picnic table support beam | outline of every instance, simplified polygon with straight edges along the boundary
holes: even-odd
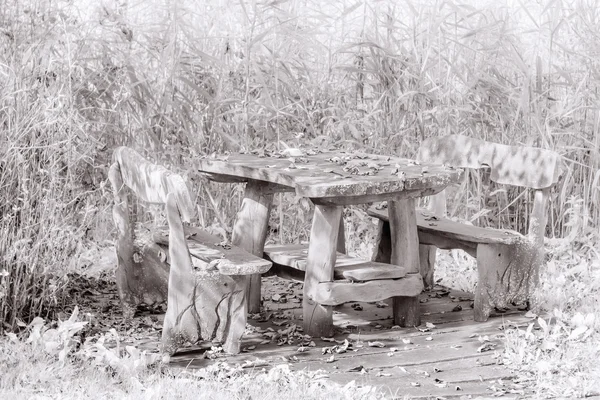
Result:
[[[405,267],[408,273],[419,274],[420,265],[419,254],[419,242],[417,228],[415,202],[414,198],[400,201],[389,201],[388,204],[391,238],[391,264],[397,265]],[[404,327],[416,326],[420,325],[419,297],[395,296],[393,299],[394,324]]]
[[[252,254],[259,257],[263,257],[264,246],[268,231],[268,223],[270,211],[273,200],[273,193],[269,189],[269,184],[261,181],[249,180],[246,185],[245,189],[244,198],[233,229],[232,240],[232,244],[239,247]],[[246,284],[248,307],[247,311],[252,314],[260,312],[261,298],[261,274],[254,274],[246,277]]]
[[[333,310],[331,306],[325,306],[318,303],[314,300],[319,283],[333,281],[340,226],[340,221],[342,214],[342,206],[320,205],[316,204],[315,208],[310,236],[305,279],[304,283],[303,310],[304,332],[314,337],[331,336],[333,332]]]

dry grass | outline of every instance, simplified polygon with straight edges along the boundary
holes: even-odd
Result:
[[[78,332],[85,326],[85,322],[79,321],[76,310],[69,320],[48,326],[40,319],[36,319],[28,328],[27,340],[19,340],[16,336],[4,337],[0,351],[0,366],[3,372],[0,376],[0,395],[4,398],[12,397],[78,399],[84,398],[95,399],[264,399],[284,398],[305,399],[383,399],[382,392],[370,387],[358,387],[353,383],[343,386],[329,382],[318,372],[291,372],[287,365],[280,365],[269,370],[245,368],[218,363],[210,367],[198,370],[171,370],[161,365],[158,354],[147,354],[129,346],[124,349],[117,344],[118,338],[114,331],[80,344]]]

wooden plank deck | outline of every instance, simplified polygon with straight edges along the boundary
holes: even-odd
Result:
[[[410,328],[394,327],[391,317],[392,307],[381,304],[349,303],[335,308],[334,321],[336,327],[335,342],[318,338],[307,338],[302,336],[301,283],[270,277],[264,278],[263,294],[266,312],[249,322],[252,332],[245,336],[242,347],[246,351],[234,356],[218,355],[216,360],[249,367],[267,368],[287,362],[293,370],[322,370],[329,380],[343,384],[353,381],[360,385],[378,386],[392,398],[459,398],[498,397],[503,394],[519,392],[522,388],[512,380],[515,375],[501,364],[503,330],[512,326],[525,326],[532,321],[525,317],[524,312],[514,309],[502,314],[495,314],[485,323],[474,323],[471,305],[472,294],[439,288],[421,295],[422,326]],[[171,358],[171,366],[190,368],[202,368],[216,361],[207,358],[208,345],[183,350]],[[332,346],[342,347],[345,339],[352,345],[338,354]]]

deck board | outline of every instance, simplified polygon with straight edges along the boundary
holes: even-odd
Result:
[[[421,327],[401,328],[393,326],[391,301],[389,306],[354,302],[335,307],[334,322],[336,329],[335,339],[341,341],[347,339],[354,346],[343,353],[334,355],[334,362],[326,363],[332,354],[323,354],[323,349],[337,344],[312,337],[315,347],[306,347],[304,352],[298,352],[298,343],[279,346],[274,342],[261,344],[266,338],[256,331],[245,336],[242,348],[252,347],[251,351],[218,359],[232,365],[260,361],[260,368],[267,368],[287,362],[293,370],[323,370],[330,381],[345,384],[353,380],[360,385],[370,385],[378,387],[391,397],[404,398],[458,398],[462,396],[481,397],[496,397],[498,385],[510,386],[514,373],[501,364],[504,330],[516,326],[525,327],[532,321],[516,308],[503,314],[495,314],[487,322],[479,323],[473,322],[473,312],[470,306],[472,294],[456,291],[447,292],[444,288],[436,287],[435,291],[421,294],[421,310],[423,314]],[[250,320],[249,324],[259,332],[270,327],[275,331],[301,327],[301,304],[302,286],[276,277],[265,278],[263,297],[270,320],[266,321]],[[203,358],[203,349],[197,349],[176,354],[171,361],[171,365],[189,368],[203,368],[214,361]],[[381,342],[385,347],[370,347],[368,342]],[[363,373],[350,370],[360,366],[365,369]],[[425,332],[426,322],[436,325]],[[462,311],[451,311],[458,304],[462,305]],[[274,302],[274,298],[280,301],[283,296],[287,302]],[[480,349],[485,344],[490,344],[488,349]]]

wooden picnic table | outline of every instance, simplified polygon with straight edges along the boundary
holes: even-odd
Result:
[[[332,307],[317,303],[314,298],[324,298],[318,291],[322,284],[333,281],[334,268],[338,252],[345,253],[341,215],[344,206],[384,201],[388,202],[392,237],[391,264],[404,267],[409,274],[419,274],[419,248],[414,199],[438,193],[448,185],[457,182],[460,176],[460,170],[438,165],[421,164],[409,159],[369,154],[338,151],[317,152],[308,150],[289,149],[284,152],[239,154],[222,157],[199,159],[197,169],[212,180],[220,182],[246,182],[245,195],[233,229],[232,243],[258,256],[263,255],[268,228],[269,212],[275,192],[294,192],[299,196],[309,198],[315,206],[309,242],[303,298],[304,332],[313,336],[326,336],[332,333]],[[403,326],[420,325],[418,296],[394,296],[394,318]],[[260,276],[252,276],[248,282],[249,313],[257,313],[260,309]]]

